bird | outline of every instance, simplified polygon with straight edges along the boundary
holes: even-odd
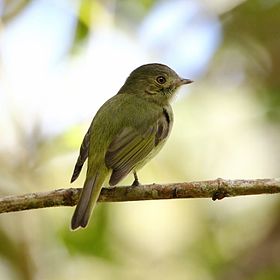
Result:
[[[136,172],[141,168],[160,151],[169,136],[173,123],[173,113],[170,102],[174,96],[176,91],[180,86],[192,83],[192,80],[181,78],[176,72],[166,65],[158,63],[149,63],[141,66],[132,71],[116,95],[105,102],[96,113],[88,130],[85,135],[80,148],[79,156],[75,165],[71,179],[71,183],[75,181],[78,177],[85,162],[88,158],[86,178],[71,221],[71,229],[85,228],[89,221],[92,212],[95,206],[104,183],[107,180],[110,186],[115,186],[131,172],[134,176],[134,181],[132,185],[137,187],[140,183]]]

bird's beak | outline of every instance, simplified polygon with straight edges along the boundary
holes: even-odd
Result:
[[[180,79],[176,80],[175,85],[176,88],[182,86],[180,85],[189,84],[193,82],[193,81],[189,79],[178,78]]]
[[[179,85],[188,84],[193,83],[193,81],[189,79],[180,79],[179,81]]]

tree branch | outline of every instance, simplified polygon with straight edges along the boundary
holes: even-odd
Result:
[[[168,184],[162,185],[158,184],[144,185],[136,187],[125,187],[103,188],[98,202],[114,202],[127,201],[150,200],[165,199],[188,198],[212,198],[213,200],[236,196],[280,193],[280,179],[267,179],[245,180],[231,180],[218,179],[214,180]],[[60,206],[74,206],[77,202],[81,189],[77,188],[69,188],[67,189],[59,189],[47,192],[41,192],[19,195],[8,196],[0,198],[0,213],[19,211],[41,208]]]

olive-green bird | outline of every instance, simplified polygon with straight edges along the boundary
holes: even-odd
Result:
[[[114,186],[132,171],[135,179],[133,185],[137,186],[139,183],[136,171],[140,169],[144,164],[157,154],[166,141],[170,133],[173,122],[173,113],[169,102],[177,89],[182,85],[191,83],[192,81],[188,79],[182,79],[171,69],[167,66],[162,64],[147,64],[139,67],[132,72],[124,84],[116,95],[103,104],[96,114],[84,138],[80,149],[80,153],[71,180],[72,183],[78,177],[82,168],[84,162],[88,157],[88,163],[86,180],[71,222],[71,227],[73,230],[79,227],[85,227],[88,223],[91,213],[97,201],[105,179],[109,177],[109,182],[110,186]]]

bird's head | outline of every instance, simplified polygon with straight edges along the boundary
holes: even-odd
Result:
[[[122,88],[120,90],[118,94],[135,94],[158,103],[163,104],[169,101],[176,91],[181,85],[192,83],[192,80],[180,78],[177,73],[173,70],[167,66],[162,64],[153,63],[143,65],[137,68],[130,74]]]

